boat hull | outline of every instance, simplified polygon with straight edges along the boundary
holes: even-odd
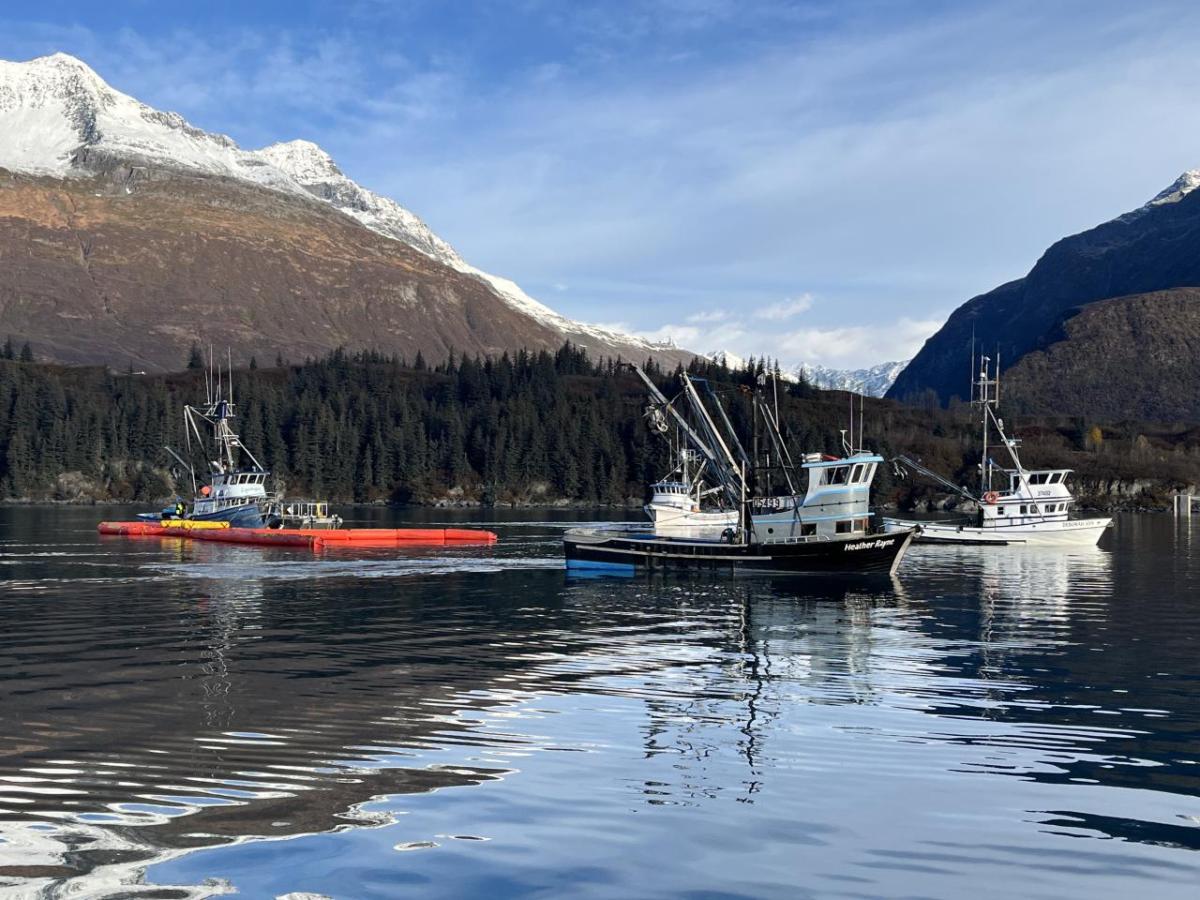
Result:
[[[648,504],[644,508],[655,529],[715,529],[720,530],[727,527],[738,527],[738,514],[734,511],[693,511],[665,505]]]
[[[916,542],[927,544],[1065,546],[1095,546],[1112,521],[1110,517],[1043,522],[1010,526],[985,527],[951,522],[920,521],[885,519],[883,525],[886,532],[899,532],[917,528]]]
[[[231,528],[249,528],[253,529],[264,528],[268,524],[258,503],[248,503],[237,506],[227,507],[208,514],[192,514],[187,517],[195,521],[228,522]]]
[[[770,543],[734,544],[713,540],[673,538],[633,532],[568,532],[563,538],[568,569],[603,569],[616,573],[631,574],[640,570],[672,570],[735,573],[847,575],[889,575],[894,573],[912,539],[914,531],[879,533],[824,540]]]

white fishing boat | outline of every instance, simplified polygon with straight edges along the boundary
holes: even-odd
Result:
[[[704,477],[705,464],[698,452],[689,448],[679,450],[679,465],[665,478],[651,485],[651,497],[644,509],[656,532],[696,530],[703,531],[714,530],[719,531],[738,524],[738,511],[720,506],[721,486],[709,486]]]
[[[906,457],[898,457],[896,462],[935,480],[976,506],[975,515],[951,520],[922,521],[885,517],[883,524],[886,531],[903,531],[918,527],[917,541],[923,543],[970,544],[1095,545],[1113,520],[1109,517],[1072,518],[1072,511],[1076,502],[1066,483],[1072,469],[1027,469],[1019,457],[1019,440],[1008,435],[997,413],[999,398],[999,366],[992,378],[989,357],[982,357],[978,378],[973,381],[974,404],[981,409],[983,444],[979,491],[975,494]],[[1011,467],[998,466],[989,454],[989,436],[994,427],[1000,444],[1011,461]]]

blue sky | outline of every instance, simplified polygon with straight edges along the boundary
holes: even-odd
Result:
[[[252,147],[303,136],[324,146],[351,177],[413,209],[476,266],[517,280],[528,292],[568,315],[676,340],[680,345],[847,367],[907,356],[961,301],[1026,272],[1052,241],[1138,206],[1200,160],[1200,69],[1192,40],[1200,30],[1200,5],[1187,3],[1029,2],[760,2],[728,0],[463,2],[358,0],[343,2],[68,3],[51,1],[0,6],[0,58],[24,59],[61,49],[81,57],[115,87]]]

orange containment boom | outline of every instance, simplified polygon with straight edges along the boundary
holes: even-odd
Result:
[[[97,529],[102,534],[129,536],[158,536],[254,545],[296,547],[315,549],[326,547],[351,548],[407,546],[437,546],[463,544],[491,544],[497,542],[497,535],[490,531],[466,529],[298,529],[233,528],[221,522],[219,527],[199,527],[184,525],[181,520],[168,520],[163,523],[142,521],[130,522],[101,522]]]

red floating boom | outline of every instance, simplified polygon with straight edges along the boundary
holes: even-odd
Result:
[[[184,536],[196,540],[243,544],[271,546],[300,547],[311,549],[318,549],[323,542],[318,538],[288,530],[236,528],[188,531],[166,528],[164,534]]]
[[[466,529],[306,529],[199,528],[165,525],[152,522],[137,521],[133,522],[101,522],[98,526],[99,533],[112,535],[179,537],[200,540],[266,546],[299,547],[313,549],[325,547],[441,546],[451,544],[491,544],[497,542],[497,535],[490,531]]]

